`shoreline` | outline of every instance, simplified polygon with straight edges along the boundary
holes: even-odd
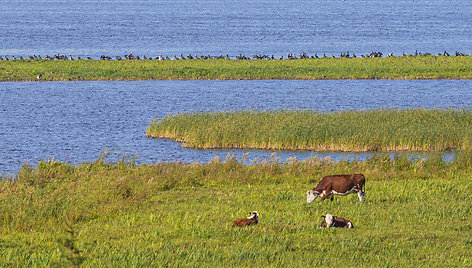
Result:
[[[408,78],[410,77],[402,78],[395,77],[387,78],[325,78],[281,78],[277,77],[271,78],[230,78],[226,79],[216,78],[198,78],[194,79],[188,78],[172,78],[166,79],[162,78],[136,79],[72,79],[38,80],[0,80],[0,84],[7,82],[73,82],[82,81],[101,82],[136,81],[238,81],[245,80],[249,81],[266,80],[301,80],[299,81],[312,80],[314,81],[319,80],[323,81],[334,80],[396,80],[472,80],[472,75],[471,77],[461,78],[432,78],[424,77]]]
[[[298,152],[332,153],[376,153],[380,154],[389,153],[397,153],[401,154],[406,153],[418,154],[425,153],[455,153],[463,151],[465,148],[455,147],[449,147],[437,149],[426,149],[402,147],[397,148],[395,147],[381,147],[357,149],[347,148],[340,146],[303,147],[277,146],[260,147],[242,144],[226,146],[215,146],[211,145],[207,146],[195,146],[184,141],[184,140],[167,135],[159,135],[147,134],[146,137],[157,139],[165,139],[171,141],[181,143],[182,148],[201,150],[259,150],[264,151],[291,152],[289,151]]]
[[[272,60],[228,59],[161,60],[89,60],[85,59],[77,60],[7,60],[0,61],[0,82],[27,81],[135,81],[158,80],[380,80],[461,80],[472,79],[472,56],[399,56],[393,57],[359,58],[324,58],[283,60],[277,59]]]

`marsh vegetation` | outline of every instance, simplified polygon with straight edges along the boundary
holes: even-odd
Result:
[[[361,152],[368,151],[438,151],[459,150],[469,147],[472,139],[472,113],[469,109],[457,110],[450,109],[444,110],[410,109],[405,110],[384,109],[380,110],[323,112],[290,110],[268,111],[258,111],[182,113],[155,119],[147,129],[147,135],[151,137],[173,139],[184,143],[184,146],[196,148],[232,148],[284,150],[345,151]]]
[[[461,152],[453,162],[444,162],[441,156],[426,159],[409,159],[400,155],[394,158],[378,153],[366,161],[338,162],[315,158],[303,161],[292,160],[284,162],[274,159],[269,161],[239,162],[230,156],[223,160],[217,159],[205,164],[161,163],[150,165],[136,165],[132,162],[109,163],[102,160],[74,165],[52,160],[43,161],[34,168],[26,164],[15,177],[3,178],[0,187],[0,266],[52,266],[56,265],[117,266],[211,266],[281,265],[286,267],[315,265],[336,266],[376,266],[380,263],[386,266],[471,266],[472,199],[472,156],[471,152]],[[333,202],[326,201],[307,204],[304,192],[314,186],[323,175],[361,172],[366,176],[366,200],[360,203],[357,196],[336,197]],[[353,222],[355,229],[320,229],[321,216],[328,213],[347,218]],[[259,212],[259,224],[241,229],[229,226],[233,220],[245,216],[254,209]]]

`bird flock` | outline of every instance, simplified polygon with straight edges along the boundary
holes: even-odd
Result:
[[[362,54],[358,56],[354,53],[346,52],[342,52],[335,56],[335,54],[328,55],[324,52],[322,56],[317,53],[310,55],[304,52],[297,54],[293,53],[289,53],[285,56],[276,57],[273,55],[270,56],[266,54],[253,54],[252,56],[248,56],[241,54],[231,57],[227,54],[213,55],[183,55],[182,53],[179,55],[174,54],[172,57],[160,55],[155,57],[148,57],[145,55],[141,56],[130,54],[123,56],[114,56],[114,57],[103,55],[99,56],[99,60],[115,60],[119,61],[124,60],[156,60],[160,61],[173,60],[189,60],[198,59],[202,60],[215,59],[223,59],[230,60],[228,59],[245,60],[287,60],[304,59],[327,58],[358,58],[356,57],[365,58],[374,58],[383,57],[384,53],[371,51],[370,53]],[[10,55],[0,56],[0,61],[7,60],[71,60],[69,61],[78,60],[93,60],[93,57],[87,57],[59,55],[56,54],[52,56],[47,55],[43,57],[40,55],[34,55],[26,57],[21,56],[17,57]],[[467,54],[456,51],[452,54],[451,54],[446,51],[436,54],[439,56],[469,56]],[[431,56],[431,53],[421,53],[416,50],[414,54],[408,54],[402,53],[401,56]],[[388,53],[385,57],[394,57],[394,53]]]

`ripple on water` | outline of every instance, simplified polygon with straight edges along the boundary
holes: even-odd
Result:
[[[217,156],[224,160],[228,153],[235,154],[241,160],[244,153],[249,152],[248,161],[256,159],[269,159],[273,151],[243,150],[206,150],[184,149],[176,142],[145,137],[145,129],[154,118],[182,112],[291,109],[307,109],[323,111],[393,108],[470,108],[472,103],[472,80],[406,80],[337,80],[323,81],[301,80],[284,80],[250,81],[121,81],[43,82],[2,82],[0,89],[0,174],[14,174],[25,161],[35,165],[42,159],[53,159],[77,163],[93,161],[99,157],[106,147],[111,151],[110,160],[121,159],[123,155],[136,158],[137,163],[167,161],[206,162]],[[293,157],[302,160],[316,155],[324,157],[328,155],[333,159],[363,159],[370,154],[326,153],[277,151],[275,155],[283,160]]]

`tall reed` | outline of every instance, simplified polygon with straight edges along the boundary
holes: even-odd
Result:
[[[147,129],[147,136],[161,138],[168,138],[183,142],[185,146],[199,148],[243,148],[326,151],[435,151],[458,150],[465,149],[472,137],[472,114],[470,110],[443,110],[411,109],[403,110],[384,109],[380,110],[328,112],[324,113],[306,110],[302,111],[297,110],[221,112],[213,113],[185,113],[168,116],[154,120]]]

